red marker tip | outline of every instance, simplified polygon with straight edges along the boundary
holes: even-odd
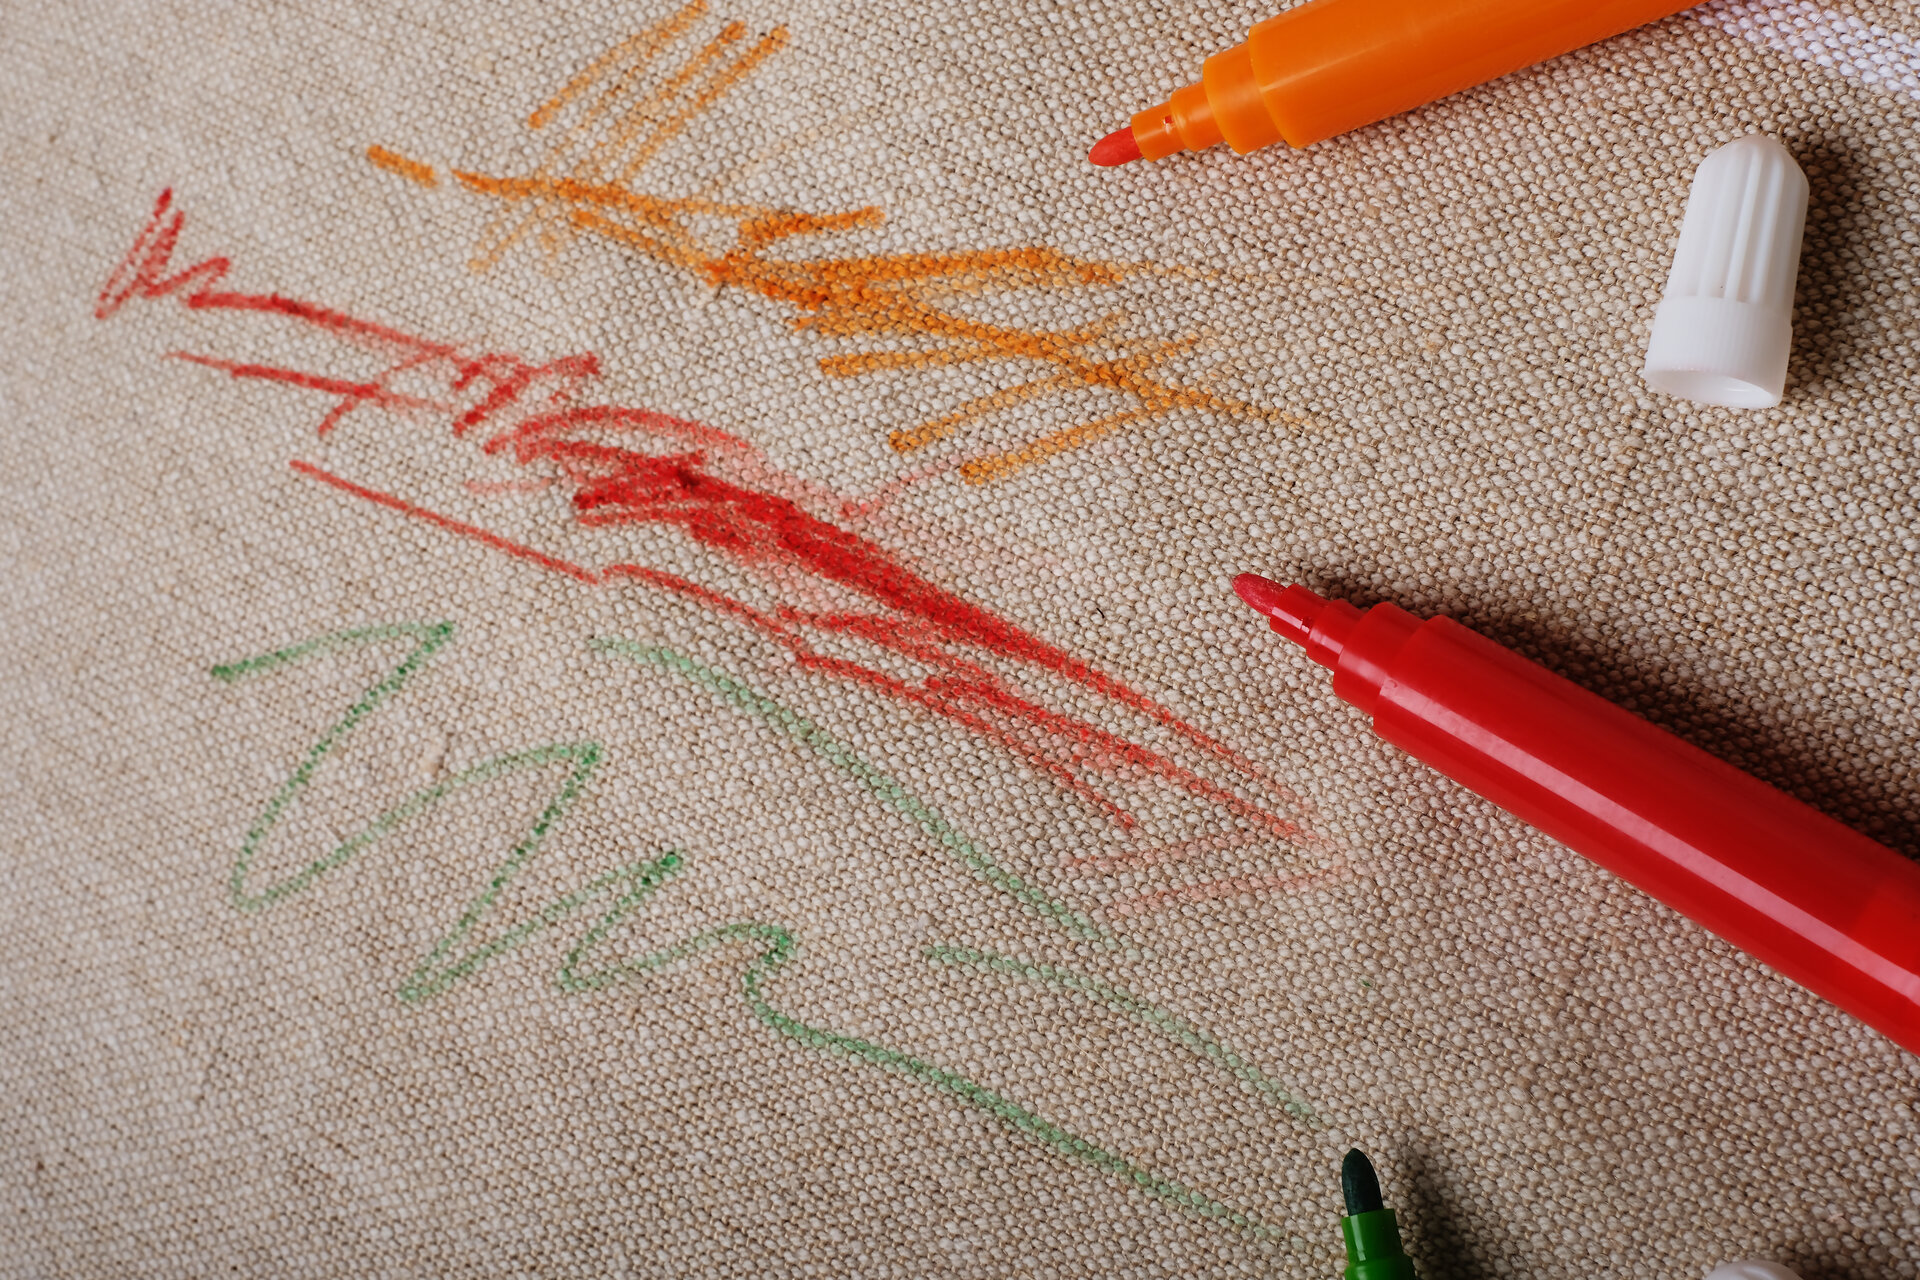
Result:
[[[1111,132],[1093,145],[1088,156],[1089,160],[1096,165],[1104,167],[1116,167],[1142,159],[1142,153],[1130,125]]]
[[[1313,622],[1328,602],[1302,585],[1284,586],[1256,574],[1242,573],[1234,579],[1232,585],[1235,592],[1244,602],[1269,618],[1271,629],[1304,646],[1311,632]]]

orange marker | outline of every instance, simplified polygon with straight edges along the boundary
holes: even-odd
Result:
[[[1367,125],[1686,9],[1698,0],[1310,0],[1254,27],[1245,42],[1206,61],[1201,82],[1177,91],[1168,102],[1133,116],[1131,125],[1107,136],[1092,148],[1089,159],[1107,167],[1227,143],[1242,154],[1282,140],[1297,148]]]

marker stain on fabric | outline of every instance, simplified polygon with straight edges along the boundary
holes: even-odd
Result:
[[[602,367],[592,352],[575,352],[539,364],[510,352],[479,350],[411,334],[304,300],[227,288],[232,263],[222,255],[179,267],[173,258],[187,219],[163,191],[147,222],[96,298],[95,315],[106,320],[133,301],[172,299],[190,311],[257,313],[331,337],[380,369],[350,377],[179,351],[170,356],[229,376],[323,394],[330,402],[315,432],[321,437],[378,412],[418,426],[423,420],[535,474],[477,484],[504,492],[560,488],[581,527],[671,526],[727,561],[758,570],[762,587],[787,597],[797,570],[809,587],[854,593],[851,600],[824,610],[792,603],[757,604],[644,563],[580,563],[303,460],[288,462],[293,473],[350,497],[596,588],[641,585],[685,598],[711,615],[750,627],[788,652],[801,670],[865,686],[888,699],[945,718],[1019,759],[1121,833],[1146,838],[1120,787],[1162,783],[1238,818],[1228,839],[1325,847],[1305,825],[1306,805],[1255,764],[1144,693],[931,579],[849,523],[851,502],[827,488],[775,468],[750,441],[710,425],[636,406],[584,402]],[[1219,780],[1098,722],[1050,706],[1045,695],[996,666],[995,659],[1063,679],[1157,723],[1235,775]],[[1321,879],[1244,873],[1114,904],[1117,915],[1133,915],[1207,897],[1281,894],[1316,888]],[[1137,845],[1113,856],[1149,863],[1184,851]],[[862,661],[831,651],[843,641],[878,652],[882,661]],[[393,384],[404,377],[423,393],[403,394]]]
[[[889,430],[888,447],[904,455],[945,439],[1001,429],[1022,406],[1059,403],[1090,388],[1118,399],[1079,420],[964,457],[951,469],[967,484],[990,484],[1128,429],[1192,411],[1295,428],[1311,425],[1305,416],[1224,395],[1167,370],[1201,343],[1199,336],[1127,336],[1120,309],[1056,325],[994,323],[956,300],[1039,300],[1046,309],[1070,307],[1069,293],[1093,301],[1154,268],[1142,264],[1082,259],[1039,245],[835,257],[790,252],[795,242],[857,235],[885,223],[885,210],[872,206],[822,213],[707,198],[655,195],[634,187],[659,154],[792,39],[784,26],[753,43],[737,21],[673,63],[669,52],[692,37],[706,0],[697,0],[594,60],[527,118],[527,125],[553,142],[526,177],[450,169],[452,182],[497,204],[470,266],[489,271],[514,247],[532,238],[552,259],[583,234],[692,275],[715,289],[738,289],[790,307],[789,326],[826,341],[860,341],[883,348],[823,355],[816,366],[829,379],[964,366],[988,371],[996,386],[930,417]],[[409,181],[431,186],[433,166],[376,146],[367,151],[368,161]]]
[[[403,641],[412,647],[392,670],[365,690],[305,753],[250,826],[228,876],[231,906],[247,914],[260,913],[302,893],[456,794],[511,774],[570,765],[552,798],[443,936],[396,991],[403,1003],[418,1006],[445,995],[488,964],[586,911],[612,907],[576,939],[560,965],[557,986],[570,993],[598,992],[722,950],[749,950],[736,972],[747,1004],[759,1022],[803,1046],[892,1071],[949,1094],[1064,1157],[1093,1166],[1119,1182],[1262,1241],[1289,1238],[1253,1214],[1136,1163],[955,1071],[896,1048],[803,1021],[779,1008],[768,988],[801,947],[801,931],[761,919],[732,922],[652,949],[584,963],[645,908],[688,859],[675,849],[606,872],[535,910],[504,919],[501,897],[567,816],[606,755],[599,743],[578,740],[497,755],[384,809],[340,843],[289,874],[284,864],[260,886],[258,863],[281,822],[356,730],[394,701],[456,633],[453,622],[351,628],[210,669],[213,678],[230,685],[292,668],[329,654]],[[1110,936],[1093,922],[997,865],[988,851],[895,781],[803,717],[730,676],[664,649],[605,639],[592,647],[688,677],[810,750],[921,829],[979,880],[1077,939],[1112,944]],[[1228,1075],[1301,1124],[1318,1124],[1311,1106],[1203,1027],[1095,975],[963,947],[933,946],[920,951],[924,961],[1036,983],[1106,1007]]]

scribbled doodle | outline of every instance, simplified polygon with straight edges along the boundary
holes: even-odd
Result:
[[[589,784],[605,752],[594,742],[565,743],[493,756],[380,812],[361,829],[296,872],[259,889],[248,884],[263,845],[347,738],[400,695],[455,634],[451,623],[352,628],[212,669],[215,679],[236,685],[333,653],[401,641],[408,648],[396,666],[362,692],[301,756],[298,765],[247,830],[228,880],[233,907],[257,913],[314,887],[325,875],[455,793],[509,773],[558,763],[569,767],[558,792],[441,939],[399,987],[399,998],[414,1005],[442,996],[488,962],[570,919],[594,919],[567,949],[556,976],[562,990],[583,994],[606,991],[711,953],[744,950],[739,989],[759,1023],[801,1046],[894,1072],[955,1098],[1061,1155],[1089,1165],[1129,1186],[1262,1240],[1285,1237],[1254,1215],[1143,1167],[1048,1119],[1003,1093],[913,1053],[802,1021],[781,1010],[771,989],[784,965],[798,952],[804,927],[751,918],[709,928],[639,954],[614,954],[610,939],[686,865],[689,854],[671,849],[604,873],[495,932],[489,942],[471,942],[513,878],[532,859]],[[663,647],[602,638],[589,646],[603,655],[684,678],[816,756],[909,822],[976,881],[1076,939],[1112,943],[1105,929],[1002,867],[985,848],[906,788],[812,722],[733,676]],[[932,946],[921,949],[921,961],[1042,984],[1112,1010],[1233,1078],[1266,1103],[1304,1124],[1319,1123],[1309,1106],[1239,1052],[1199,1026],[1096,975],[966,947]]]
[[[830,378],[859,378],[890,371],[971,365],[1031,374],[928,419],[891,430],[889,445],[904,454],[971,429],[1014,408],[1091,388],[1113,393],[1121,404],[1112,411],[1049,431],[1014,447],[966,458],[959,473],[974,484],[994,481],[1128,427],[1189,409],[1298,428],[1304,417],[1168,380],[1163,369],[1199,340],[1127,337],[1122,312],[1059,328],[1027,328],[984,320],[963,302],[1024,297],[1042,302],[1062,294],[1107,293],[1145,267],[1082,259],[1042,246],[843,257],[780,254],[782,245],[848,236],[885,221],[877,206],[821,214],[698,196],[670,197],[639,190],[635,184],[662,151],[791,39],[784,26],[750,42],[745,24],[732,22],[673,64],[659,67],[707,14],[706,0],[694,0],[668,18],[624,41],[588,65],[526,119],[528,128],[553,139],[544,159],[524,178],[451,169],[461,186],[503,205],[486,227],[471,266],[489,271],[515,246],[532,239],[554,254],[579,233],[593,236],[724,289],[742,290],[792,308],[792,326],[822,339],[878,343],[868,350],[821,356],[818,368]],[[422,185],[434,167],[377,147],[367,157],[382,168]]]
[[[1320,847],[1302,820],[1303,806],[1243,756],[1204,733],[1156,700],[929,578],[860,530],[849,499],[777,469],[748,441],[718,428],[637,406],[593,403],[586,397],[602,368],[591,352],[538,360],[431,339],[306,301],[224,287],[233,266],[225,256],[173,267],[185,217],[164,192],[142,232],[99,296],[95,313],[109,318],[134,300],[176,297],[188,310],[254,313],[328,334],[361,369],[346,375],[177,350],[174,357],[243,380],[265,381],[326,400],[315,437],[330,437],[352,421],[371,431],[434,427],[475,450],[475,461],[509,461],[521,479],[485,482],[469,496],[494,506],[560,490],[575,527],[616,537],[643,529],[673,530],[714,559],[752,572],[766,598],[758,600],[624,557],[619,540],[589,564],[297,458],[293,472],[348,496],[593,587],[643,589],[686,600],[725,626],[743,627],[790,656],[798,670],[859,685],[915,712],[938,715],[1013,756],[1123,834],[1139,825],[1120,791],[1163,786],[1229,818],[1237,830],[1207,839],[1219,849],[1257,839]],[[1191,762],[1081,715],[1060,710],[1007,674],[1006,665],[1081,688],[1165,730],[1199,758]],[[1177,848],[1149,845],[1076,861],[1082,870],[1176,861]],[[1214,882],[1213,892],[1282,893],[1319,882],[1282,875],[1243,875]],[[1206,895],[1203,885],[1134,901],[1130,913]]]
[[[952,822],[878,761],[744,677],[656,644],[598,636],[588,649],[634,679],[674,679],[797,749],[800,768],[824,768],[909,832],[890,856],[990,901],[1055,942],[1074,967],[984,945],[902,940],[896,970],[1009,992],[1025,983],[1159,1041],[1286,1122],[1315,1128],[1323,1121],[1277,1074],[1183,1015],[1118,982],[1121,919],[1215,896],[1305,892],[1345,877],[1337,849],[1306,826],[1307,806],[1252,761],[1149,694],[984,605],[900,549],[890,503],[910,486],[956,469],[968,482],[991,482],[1126,427],[1195,412],[1299,427],[1303,419],[1181,380],[1178,369],[1198,338],[1138,336],[1115,302],[1154,268],[1081,258],[1041,245],[862,256],[854,250],[886,216],[874,206],[816,212],[725,199],[727,178],[692,194],[650,193],[659,157],[792,41],[788,30],[706,25],[706,0],[696,0],[590,62],[525,121],[551,146],[529,174],[503,175],[423,162],[381,142],[365,147],[367,164],[412,186],[491,206],[470,268],[491,271],[522,246],[630,254],[745,299],[819,343],[818,372],[828,378],[872,378],[965,366],[994,388],[922,420],[888,424],[895,452],[984,438],[1018,414],[1099,402],[1021,442],[894,477],[874,493],[850,494],[776,466],[747,435],[639,405],[603,402],[601,356],[589,351],[530,354],[426,336],[312,301],[236,288],[231,258],[185,254],[186,215],[166,190],[94,300],[98,320],[166,301],[170,314],[250,316],[248,325],[193,321],[213,349],[173,349],[168,358],[210,376],[275,387],[318,408],[308,455],[286,461],[310,492],[365,504],[357,530],[408,520],[499,556],[558,591],[644,592],[666,611],[691,611],[718,646],[773,668],[802,701],[824,681],[858,687],[898,717],[1002,752],[1085,839],[1077,856],[1023,868]],[[1285,1237],[1258,1217],[1062,1126],[1019,1099],[919,1053],[795,1017],[796,954],[827,925],[764,907],[675,938],[640,940],[689,865],[718,855],[637,843],[596,867],[574,868],[568,828],[607,760],[601,742],[569,739],[498,752],[393,798],[365,798],[343,834],[317,819],[316,777],[340,778],[369,721],[406,695],[455,635],[451,622],[349,628],[211,670],[236,690],[334,655],[394,652],[393,662],[306,746],[246,826],[226,875],[231,907],[273,921],[290,898],[354,892],[356,867],[451,813],[456,799],[514,778],[539,804],[449,895],[436,937],[393,987],[408,1007],[462,997],[462,984],[505,955],[552,949],[558,988],[585,997],[631,987],[672,966],[728,964],[752,1019],[786,1041],[914,1081],[1124,1185],[1260,1240]],[[1254,846],[1313,864],[1277,875],[1255,870],[1084,906],[1050,885],[1050,875],[1126,875]],[[986,318],[1012,311],[1061,317],[1037,328]],[[273,359],[250,358],[245,344],[261,331],[275,336]],[[529,889],[557,875],[567,892]]]

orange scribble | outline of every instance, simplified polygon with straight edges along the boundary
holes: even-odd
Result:
[[[794,308],[793,327],[824,338],[877,344],[877,349],[821,357],[821,373],[837,378],[965,365],[1009,365],[1026,370],[1017,381],[889,434],[891,448],[906,454],[1026,404],[1095,388],[1121,397],[1111,410],[1012,447],[968,459],[957,469],[968,483],[992,482],[1125,428],[1188,409],[1304,426],[1302,416],[1167,381],[1163,368],[1198,341],[1122,337],[1120,313],[1060,329],[996,323],[955,305],[966,300],[1115,287],[1144,270],[1136,265],[1081,259],[1044,246],[928,253],[837,257],[785,256],[776,251],[788,241],[853,234],[885,221],[877,206],[823,214],[695,197],[666,197],[636,190],[632,182],[663,149],[790,39],[784,26],[749,44],[745,24],[729,23],[676,66],[656,73],[653,65],[707,13],[706,0],[694,0],[669,18],[629,38],[595,60],[527,118],[536,132],[565,121],[545,159],[525,178],[452,170],[460,185],[503,204],[487,227],[471,265],[483,272],[532,235],[553,255],[577,235],[587,234],[692,274],[718,289],[741,289]]]
[[[563,173],[575,181],[626,183],[696,119],[789,38],[781,27],[729,62],[726,57],[747,34],[744,23],[730,23],[660,84],[646,87],[640,81],[650,64],[707,12],[706,0],[694,0],[669,18],[617,46],[574,77],[560,92],[529,115],[528,126],[538,132],[597,87],[601,91],[582,107],[578,118],[562,132],[531,179],[538,184]],[[573,230],[564,202],[540,201],[520,210],[506,209],[489,224],[471,266],[480,272],[491,268],[505,253],[536,230],[550,253],[557,253]]]
[[[424,187],[432,188],[439,184],[434,166],[413,160],[377,145],[367,147],[367,159],[378,167]]]

